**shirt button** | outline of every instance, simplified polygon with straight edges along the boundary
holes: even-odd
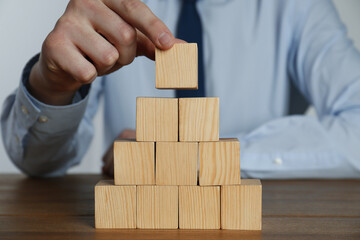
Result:
[[[38,120],[40,123],[46,123],[48,121],[48,117],[46,116],[40,116]]]
[[[18,144],[20,141],[19,137],[15,135],[15,139]]]
[[[29,113],[27,108],[23,105],[21,106],[21,110],[24,114],[28,114]]]
[[[275,165],[282,165],[283,161],[281,158],[277,157],[278,158],[275,158],[273,162],[274,162]]]

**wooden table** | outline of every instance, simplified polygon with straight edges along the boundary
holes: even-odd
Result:
[[[93,192],[94,186],[101,176],[97,175],[70,175],[63,178],[49,179],[30,179],[20,175],[0,175],[0,239],[131,239],[257,239],[360,239],[360,180],[319,180],[263,181],[263,228],[262,232],[219,230],[165,230],[161,231],[151,230],[94,230],[94,199]]]

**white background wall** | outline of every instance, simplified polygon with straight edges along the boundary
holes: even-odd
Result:
[[[28,60],[40,50],[42,42],[53,27],[57,20],[62,14],[67,4],[68,0],[33,0],[29,1],[25,0],[0,0],[0,103],[1,105],[9,93],[13,91],[18,86],[22,68]],[[104,151],[102,141],[102,106],[95,119],[96,130],[94,139],[90,148],[82,163],[78,166],[72,169],[71,172],[100,172],[101,162],[101,157]],[[348,27],[349,35],[354,41],[356,46],[360,49],[360,0],[334,0],[336,6],[342,19]],[[6,153],[2,144],[0,144],[0,173],[12,173],[19,172],[10,161]]]

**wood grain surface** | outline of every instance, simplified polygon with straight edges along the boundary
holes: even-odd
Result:
[[[242,179],[241,185],[221,186],[221,228],[224,229],[251,230],[261,230],[262,196],[262,189],[261,182],[257,179]]]
[[[198,142],[156,142],[156,185],[197,185],[197,170],[198,148]]]
[[[207,97],[205,98],[179,98],[179,141],[183,142],[188,141],[219,141],[219,97]]]
[[[179,186],[179,229],[220,229],[220,186]]]
[[[198,89],[198,60],[197,43],[181,43],[179,44],[175,44],[170,50],[165,50],[155,49],[156,80],[155,87],[161,89]]]
[[[240,141],[236,138],[228,139],[230,138],[223,138],[218,141],[214,142],[199,142],[199,185],[229,185],[240,184]]]
[[[178,98],[159,98],[141,97],[137,97],[136,102],[136,141],[148,141],[152,142],[161,141],[178,141]]]
[[[137,186],[137,228],[144,229],[178,229],[178,186]]]
[[[114,179],[116,185],[151,185],[155,184],[155,142],[136,142],[133,140],[116,140],[114,143]]]
[[[129,230],[95,230],[94,207],[94,186],[102,177],[98,175],[71,175],[61,178],[42,179],[28,178],[22,175],[10,175],[0,175],[0,239],[4,240],[11,239],[60,239],[64,240],[77,239],[182,239],[252,239],[257,240],[278,239],[315,239],[319,240],[338,239],[360,239],[360,180],[262,180],[263,194],[263,212],[262,231],[210,230],[143,230],[139,229]]]
[[[115,186],[113,180],[101,180],[95,187],[95,227],[103,229],[111,228],[120,228],[127,229],[136,228],[136,186]]]

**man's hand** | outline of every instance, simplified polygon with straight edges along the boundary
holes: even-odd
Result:
[[[58,21],[52,32],[48,35],[43,44],[39,62],[35,64],[30,74],[29,89],[32,95],[42,102],[53,105],[63,105],[70,104],[75,93],[82,85],[91,83],[96,77],[110,73],[132,62],[136,56],[144,55],[153,60],[155,47],[162,49],[169,49],[177,41],[163,22],[157,18],[147,6],[139,0],[71,0],[68,5],[64,14]]]
[[[110,146],[105,154],[102,159],[103,162],[102,173],[109,176],[113,177],[114,175],[114,163],[113,148],[113,144],[110,145],[112,146]],[[116,139],[135,139],[136,135],[135,130],[130,129],[126,129],[120,133]]]

